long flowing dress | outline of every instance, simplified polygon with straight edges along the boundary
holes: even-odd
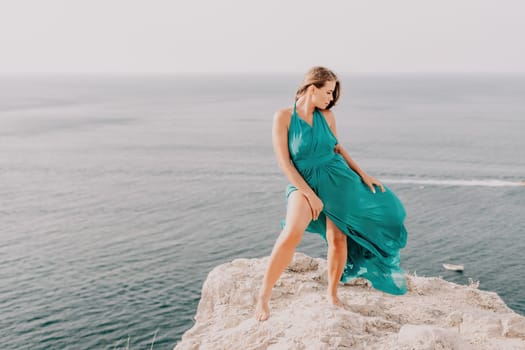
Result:
[[[347,261],[340,281],[345,283],[359,277],[369,280],[374,288],[390,294],[398,295],[405,294],[407,289],[404,270],[400,266],[400,249],[406,245],[407,233],[404,223],[406,213],[401,201],[388,187],[384,185],[385,193],[377,186],[375,194],[348,165],[342,156],[333,149],[338,142],[321,111],[317,107],[314,111],[312,126],[297,115],[295,103],[288,132],[288,144],[291,160],[304,179],[323,202],[323,209],[317,220],[312,220],[306,229],[307,232],[320,234],[326,240],[326,217],[330,218],[343,233],[347,235]],[[286,198],[298,188],[289,183],[286,188]],[[282,218],[281,229],[287,224]]]

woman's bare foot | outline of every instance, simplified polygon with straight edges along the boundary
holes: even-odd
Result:
[[[268,305],[270,297],[270,296],[262,294],[259,294],[255,312],[255,319],[259,321],[264,321],[268,319],[270,315],[269,305]]]
[[[340,300],[336,294],[327,293],[327,296],[328,300],[330,303],[331,304],[338,307],[344,307],[344,303]]]

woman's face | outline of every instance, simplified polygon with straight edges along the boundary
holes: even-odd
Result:
[[[325,109],[333,99],[333,92],[336,85],[336,81],[326,81],[323,87],[319,88],[314,87],[312,95],[312,100],[315,105],[320,109]]]

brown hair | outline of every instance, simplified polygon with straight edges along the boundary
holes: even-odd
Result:
[[[309,69],[305,75],[303,80],[301,84],[296,93],[295,100],[297,100],[306,90],[310,85],[314,85],[315,87],[320,88],[324,86],[327,81],[334,81],[336,82],[334,90],[332,93],[333,99],[330,103],[325,109],[329,109],[335,105],[339,97],[340,93],[340,83],[335,73],[327,68],[320,66],[316,66]]]

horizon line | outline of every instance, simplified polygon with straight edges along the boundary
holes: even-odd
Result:
[[[306,73],[302,71],[34,71],[0,72],[0,76],[70,76],[74,75],[95,76],[105,75],[128,76],[143,76],[147,75],[152,76],[158,75],[175,76],[211,76],[240,75],[249,75],[253,76],[266,75],[300,75]],[[422,75],[514,75],[518,76],[525,75],[525,71],[433,71],[343,71],[334,73],[342,76],[355,75],[365,75],[369,76],[374,75],[378,76],[399,75],[412,75],[410,76]]]

